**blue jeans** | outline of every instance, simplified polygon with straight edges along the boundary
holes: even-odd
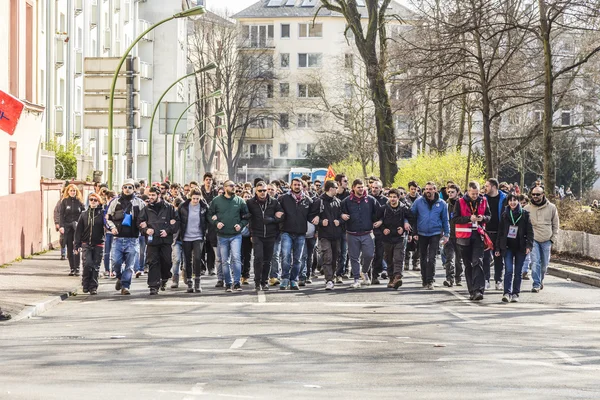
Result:
[[[146,243],[146,237],[140,234],[139,239],[139,256],[136,262],[135,271],[136,272],[140,271],[141,272],[145,271],[144,270],[145,263]]]
[[[531,262],[531,252],[528,254],[527,254],[525,259],[522,272],[524,273],[528,273]]]
[[[122,287],[126,289],[130,288],[134,268],[136,261],[139,257],[139,238],[126,238],[114,237],[111,252],[112,268],[116,275],[117,279],[121,280]],[[123,267],[123,263],[125,263],[124,269]]]
[[[269,278],[279,278],[280,274],[281,266],[280,264],[281,260],[281,236],[278,236],[275,242],[274,247]]]
[[[183,250],[182,241],[176,240],[172,247],[172,273],[173,277],[180,277],[180,272],[184,264],[184,255]],[[191,276],[186,279],[192,279]]]
[[[346,233],[344,232],[340,241],[340,249],[337,267],[337,270],[335,274],[336,276],[340,276],[344,275],[347,271],[347,264],[348,248],[347,244]]]
[[[232,237],[224,237],[218,236],[218,249],[222,265],[224,281],[226,285],[231,285],[232,283],[231,267],[233,270],[233,280],[234,284],[239,284],[241,277],[241,256],[242,234],[237,235]]]
[[[281,234],[282,262],[282,279],[286,279],[297,282],[300,271],[300,265],[305,242],[305,235],[290,234],[285,232]]]
[[[504,294],[518,294],[520,293],[522,278],[522,270],[526,255],[524,252],[520,251],[514,252],[510,249],[507,249],[504,258],[505,271],[504,276]]]
[[[103,255],[104,261],[104,267],[106,272],[110,272],[111,266],[111,252],[113,240],[113,236],[111,232],[106,232],[105,235],[104,256]]]
[[[539,242],[534,240],[532,253],[531,260],[531,265],[533,284],[533,288],[540,288],[546,273],[549,263],[551,251],[552,241]]]

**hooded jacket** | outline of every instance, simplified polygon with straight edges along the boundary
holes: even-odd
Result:
[[[84,243],[91,246],[99,246],[104,244],[105,237],[104,230],[104,208],[99,206],[95,208],[90,208],[80,213],[75,232],[74,245],[75,249],[81,248]]]
[[[357,196],[352,195],[343,200],[341,205],[342,213],[350,215],[350,219],[346,223],[346,231],[350,234],[357,234],[361,235],[373,232],[373,223],[377,221],[377,214],[380,206],[376,199],[365,192],[365,195],[359,199]]]
[[[284,212],[279,202],[275,199],[269,196],[267,196],[264,202],[259,201],[258,196],[256,196],[246,202],[250,216],[250,231],[251,237],[257,237],[263,239],[275,239],[279,232],[279,223],[284,219],[274,216],[277,212]]]
[[[319,212],[318,237],[333,240],[338,240],[342,238],[345,222],[341,217],[342,214],[341,203],[337,196],[331,197],[326,194],[322,194],[317,201]],[[327,220],[328,222],[327,226],[323,226],[323,220]],[[334,220],[339,220],[339,226],[335,226]]]
[[[450,232],[450,228],[448,216],[448,211],[446,202],[439,197],[439,193],[435,192],[433,202],[428,202],[425,196],[419,197],[412,205],[411,212],[416,219],[416,230],[413,235],[428,236],[440,235],[449,236]]]
[[[153,204],[151,203],[140,211],[139,220],[140,225],[144,222],[147,224],[147,228],[140,229],[145,236],[148,236],[148,229],[153,229],[152,242],[148,241],[147,246],[154,246],[166,244],[172,245],[173,241],[173,236],[179,229],[180,221],[178,213],[172,205],[162,200],[161,200]],[[160,237],[160,231],[164,229],[168,236],[164,237]],[[175,220],[175,224],[171,224],[171,220]]]
[[[402,234],[398,234],[398,228],[400,227],[404,230],[404,224],[409,222],[410,210],[406,204],[400,201],[395,209],[392,207],[389,201],[380,209],[378,215],[380,215],[378,219],[382,221],[381,229],[382,235],[382,241],[386,243],[400,243],[403,239],[405,235],[404,231]],[[383,235],[383,231],[388,228],[391,232],[387,235]]]

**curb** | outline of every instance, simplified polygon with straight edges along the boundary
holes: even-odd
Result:
[[[42,301],[28,306],[10,320],[8,323],[14,323],[22,320],[27,319],[38,316],[65,300],[72,296],[76,296],[78,288],[72,290],[55,296],[51,296],[46,299]]]
[[[600,287],[600,278],[598,278],[583,274],[565,270],[550,266],[548,268],[548,273],[551,275],[577,282],[597,287]]]

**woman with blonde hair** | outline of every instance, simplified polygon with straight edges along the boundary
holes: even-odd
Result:
[[[67,245],[67,257],[69,262],[70,270],[69,276],[80,276],[80,259],[79,255],[74,253],[74,239],[77,222],[85,207],[82,200],[82,194],[75,184],[69,184],[64,192],[60,207],[60,233],[64,235],[65,244]]]

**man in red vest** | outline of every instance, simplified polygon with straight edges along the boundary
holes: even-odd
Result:
[[[480,195],[480,187],[477,182],[471,181],[468,185],[468,190],[467,194],[456,202],[453,214],[454,216],[452,221],[456,224],[456,237],[457,243],[461,248],[461,252],[463,260],[465,276],[471,300],[479,301],[483,299],[485,288],[485,278],[483,266],[484,246],[482,235],[485,224],[491,219],[491,214],[486,198]]]

